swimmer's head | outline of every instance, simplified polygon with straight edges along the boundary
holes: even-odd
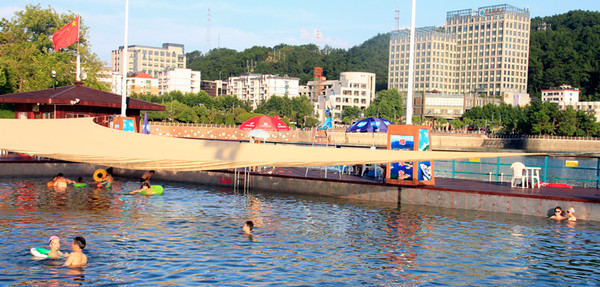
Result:
[[[63,173],[59,173],[58,172],[57,177],[62,177],[65,175]]]
[[[252,221],[246,221],[245,224],[250,231],[252,230],[254,225]]]
[[[49,239],[48,243],[51,244],[52,242],[52,241],[56,240],[60,241],[59,237],[57,236],[51,236]]]
[[[572,207],[568,209],[567,212],[568,213],[573,213],[574,215],[575,211],[573,207]]]
[[[86,246],[86,241],[84,237],[82,236],[78,236],[73,239],[73,244],[77,245],[80,249],[84,249]]]

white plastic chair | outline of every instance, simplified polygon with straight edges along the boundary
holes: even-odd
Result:
[[[513,176],[511,182],[511,187],[516,187],[517,181],[518,180],[520,180],[521,186],[523,188],[525,188],[528,184],[528,178],[526,174],[524,172],[526,166],[521,162],[514,162],[510,167],[513,171]]]

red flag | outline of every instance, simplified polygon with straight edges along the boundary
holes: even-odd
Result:
[[[52,40],[54,44],[54,50],[56,51],[62,48],[65,48],[69,46],[78,41],[79,35],[79,15],[74,20],[53,34]]]

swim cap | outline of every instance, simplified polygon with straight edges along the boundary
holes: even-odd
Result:
[[[575,211],[573,207],[572,207],[568,209],[569,212],[574,213],[575,213]]]
[[[60,238],[57,236],[51,236],[49,239],[49,245],[54,239],[55,241],[55,239],[60,241]]]

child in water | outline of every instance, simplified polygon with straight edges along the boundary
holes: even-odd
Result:
[[[153,193],[152,189],[148,182],[146,182],[142,179],[140,179],[141,184],[142,188],[141,189],[130,192],[130,194],[140,193],[141,194],[148,195],[152,195]]]
[[[60,248],[60,240],[58,236],[51,236],[49,239],[50,252],[47,254],[49,258],[57,258],[65,256],[65,257],[68,256],[68,253],[64,254],[59,250]]]
[[[73,252],[69,254],[68,258],[64,264],[64,266],[75,267],[82,266],[87,264],[87,257],[82,251],[86,245],[86,239],[82,236],[78,236],[73,239],[72,248]]]

